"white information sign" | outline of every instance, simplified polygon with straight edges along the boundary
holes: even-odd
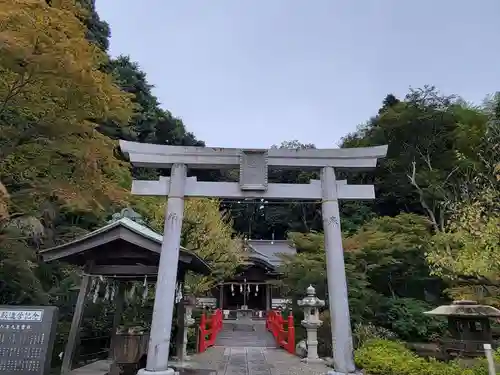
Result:
[[[12,310],[0,309],[0,321],[5,322],[5,321],[28,322],[41,322],[43,318],[43,310]]]

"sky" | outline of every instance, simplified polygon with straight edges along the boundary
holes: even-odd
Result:
[[[411,87],[417,88],[427,84],[434,85],[443,93],[460,95],[467,101],[480,103],[486,95],[500,90],[500,0],[492,0],[172,0],[96,0],[99,16],[110,24],[112,33],[110,52],[113,56],[128,55],[145,71],[163,107],[182,119],[186,127],[209,146],[248,148],[265,148],[286,140],[297,140],[324,148],[336,147],[341,138],[376,114],[385,96],[390,93],[403,97]]]

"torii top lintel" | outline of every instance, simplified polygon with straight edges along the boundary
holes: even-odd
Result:
[[[186,180],[184,195],[195,197],[222,197],[227,198],[250,197],[294,199],[320,199],[322,194],[320,181],[313,181],[309,184],[268,184],[268,166],[286,168],[317,169],[325,167],[346,168],[375,168],[378,158],[384,157],[388,146],[381,146],[366,148],[320,150],[316,149],[301,150],[269,149],[246,150],[240,149],[189,147],[147,144],[124,141],[119,141],[122,152],[129,157],[132,164],[139,167],[160,168],[169,168],[176,164],[183,164],[193,169],[232,168],[240,166],[239,183],[225,182],[203,182],[191,177]],[[170,178],[161,178],[157,181],[147,181],[133,180],[132,193],[139,195],[149,195],[170,196]],[[336,181],[335,185],[336,195],[339,199],[374,199],[374,189],[372,185],[347,185],[345,181]]]
[[[265,159],[267,166],[309,169],[317,169],[328,166],[339,168],[376,168],[377,159],[386,157],[387,145],[381,146],[358,148],[332,149],[247,149],[173,146],[142,143],[120,140],[120,148],[134,166],[150,168],[169,168],[175,163],[186,164],[189,168],[196,169],[228,168],[240,166],[245,162],[259,161],[255,159]]]

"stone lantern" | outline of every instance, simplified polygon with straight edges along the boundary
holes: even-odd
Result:
[[[312,363],[317,362],[322,362],[318,355],[317,348],[318,344],[317,337],[317,330],[322,325],[322,321],[319,318],[319,308],[325,306],[325,301],[318,298],[317,299],[315,289],[311,284],[306,290],[307,296],[298,301],[298,305],[304,309],[304,318],[301,322],[301,325],[307,330],[307,357],[303,359],[303,361]]]
[[[196,303],[196,298],[191,295],[189,287],[185,285],[184,290],[184,295],[183,299],[184,309],[184,326],[182,346],[181,359],[183,361],[189,360],[187,353],[188,331],[189,327],[190,327],[196,322],[192,317],[193,308],[195,307]]]

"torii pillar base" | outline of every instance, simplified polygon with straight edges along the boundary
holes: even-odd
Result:
[[[150,371],[146,369],[140,369],[137,373],[137,375],[175,375],[176,373],[175,369],[169,368],[167,370],[159,371]]]

